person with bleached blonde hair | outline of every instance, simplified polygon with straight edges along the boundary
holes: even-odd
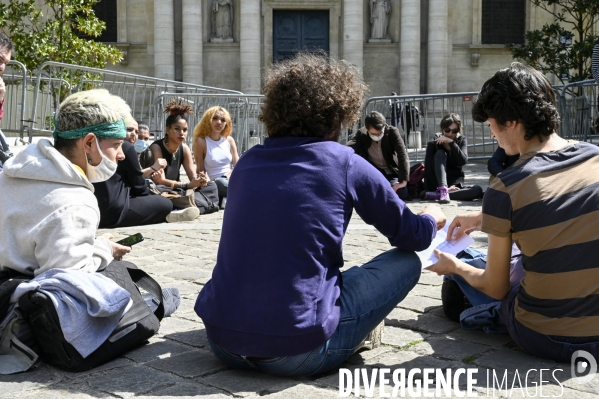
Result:
[[[63,101],[58,110],[55,119],[54,144],[45,139],[28,146],[14,157],[7,161],[0,178],[3,193],[0,197],[0,224],[11,227],[0,230],[0,270],[10,269],[28,276],[36,276],[50,269],[76,269],[93,272],[129,252],[130,248],[119,245],[103,236],[95,237],[100,215],[93,184],[109,180],[117,169],[117,161],[125,158],[121,147],[126,134],[125,120],[131,118],[129,106],[120,97],[110,94],[107,90],[97,89],[72,94]]]
[[[218,188],[218,193],[221,210],[225,207],[227,198],[229,179],[234,168],[239,158],[235,141],[231,136],[232,130],[232,121],[229,112],[224,108],[219,106],[215,106],[208,109],[194,129],[193,144],[193,149],[196,166],[196,171],[200,173],[204,172],[208,175],[209,179],[214,181]]]

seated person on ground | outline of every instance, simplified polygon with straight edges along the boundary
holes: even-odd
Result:
[[[472,200],[482,197],[483,193],[481,186],[464,187],[464,181],[465,175],[462,168],[468,161],[467,141],[465,136],[461,134],[462,130],[462,121],[458,114],[452,113],[444,116],[440,123],[441,132],[435,134],[434,139],[427,144],[425,158],[425,180],[426,191],[421,194],[424,199],[437,200],[441,203],[449,203],[451,199],[456,200]]]
[[[337,367],[350,356],[416,284],[421,274],[421,262],[413,251],[427,249],[440,226],[445,224],[445,217],[438,206],[430,205],[419,215],[415,215],[398,197],[384,176],[350,148],[338,143],[342,127],[352,125],[359,118],[366,88],[357,69],[345,61],[336,61],[321,55],[301,53],[294,58],[278,62],[266,73],[261,117],[268,135],[263,145],[255,145],[240,158],[229,186],[230,197],[223,222],[222,235],[212,279],[204,287],[197,298],[195,309],[205,324],[209,342],[216,356],[231,367],[289,376],[321,374]],[[342,241],[354,208],[366,223],[374,225],[396,247],[376,257],[361,267],[355,267],[341,273],[343,265]]]
[[[498,146],[493,155],[488,161],[487,165],[489,173],[491,174],[491,178],[495,177],[517,161],[519,157],[519,154],[513,155],[507,155],[504,149]]]
[[[373,165],[389,182],[394,190],[403,201],[408,198],[407,182],[409,178],[409,158],[402,138],[397,128],[393,126],[388,126],[384,117],[380,112],[372,111],[365,119],[365,127],[360,129],[347,145],[353,148],[355,152]]]
[[[135,149],[138,155],[139,160],[141,167],[144,172],[144,177],[148,177],[145,174],[147,170],[152,170],[151,167],[154,166],[154,162],[150,148],[151,143],[150,140],[150,135],[149,126],[145,124],[140,123],[139,125],[137,139],[134,144]],[[165,162],[163,167],[167,166]],[[151,171],[155,173],[155,170]]]
[[[54,146],[47,138],[30,145],[7,162],[0,178],[3,193],[0,197],[0,222],[2,226],[11,226],[0,230],[0,266],[32,277],[52,268],[72,268],[93,272],[129,252],[130,248],[121,246],[103,237],[95,237],[100,215],[92,184],[108,180],[117,170],[117,161],[125,158],[121,147],[126,133],[123,118],[131,118],[129,107],[121,98],[111,95],[105,90],[91,90],[72,94],[62,103],[56,115],[56,130],[54,134]]]
[[[205,186],[208,182],[208,177],[204,174],[200,173],[196,173],[191,152],[189,148],[185,143],[188,133],[188,116],[191,112],[191,106],[179,100],[174,99],[166,105],[164,112],[169,114],[166,120],[166,129],[164,138],[153,142],[150,148],[152,152],[153,159],[157,159],[162,158],[166,160],[166,167],[152,174],[152,180],[158,185],[164,186],[167,188],[197,189]],[[182,165],[189,179],[189,183],[182,183],[180,177],[180,169]]]
[[[218,195],[221,209],[225,207],[228,189],[229,178],[239,158],[235,141],[231,135],[232,131],[232,121],[229,113],[226,109],[216,106],[207,110],[198,124],[194,129],[193,147],[197,173],[204,173],[208,175],[209,179],[215,182],[218,188]]]
[[[492,305],[501,317],[490,320],[491,324],[502,324],[516,343],[530,354],[560,362],[569,362],[575,350],[583,350],[599,358],[599,326],[596,322],[595,303],[599,286],[597,259],[599,255],[599,234],[594,217],[599,213],[599,174],[588,172],[599,169],[599,148],[592,144],[562,139],[556,132],[559,126],[555,95],[550,83],[538,70],[514,62],[511,67],[499,71],[484,84],[472,110],[474,120],[488,123],[492,134],[508,155],[520,155],[519,160],[495,178],[484,196],[482,212],[458,216],[450,225],[449,234],[456,230],[459,235],[478,229],[488,234],[488,257],[472,265],[448,254],[437,252],[440,260],[430,269],[456,282],[477,311]],[[522,254],[521,261],[510,262],[513,241]]]
[[[165,222],[173,209],[172,201],[159,195],[151,195],[148,185],[140,166],[134,146],[127,138],[123,143],[122,148],[124,159],[118,159],[116,173],[106,181],[94,183],[94,194],[98,201],[98,206],[100,210],[100,228],[108,228],[138,226]],[[128,126],[138,126],[132,119],[126,122]],[[189,221],[195,219],[198,214],[188,216]]]

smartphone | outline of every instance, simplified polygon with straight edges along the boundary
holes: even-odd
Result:
[[[118,244],[131,247],[132,246],[145,240],[141,233],[137,233],[137,234],[132,235],[125,238],[116,242]]]

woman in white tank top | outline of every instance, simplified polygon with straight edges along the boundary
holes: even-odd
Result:
[[[232,121],[230,115],[227,110],[219,106],[215,106],[207,110],[200,121],[194,129],[193,144],[193,150],[197,173],[205,172],[211,180],[217,184],[221,210],[225,207],[228,188],[228,180],[239,158],[235,142],[231,136],[232,130]]]

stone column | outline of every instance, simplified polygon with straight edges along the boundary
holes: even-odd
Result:
[[[427,90],[429,94],[440,93],[446,93],[448,86],[448,4],[448,0],[430,0],[429,6],[428,51],[427,74]]]
[[[246,94],[257,94],[261,93],[261,45],[260,41],[261,25],[261,0],[245,0],[237,2],[240,8],[240,20],[239,24],[240,32],[240,69],[241,91]],[[266,34],[273,34],[269,32]]]
[[[344,0],[343,25],[343,58],[357,67],[362,74],[364,61],[363,49],[364,35],[363,2],[355,0]]]
[[[174,80],[175,74],[175,54],[174,27],[174,11],[173,0],[154,0],[154,59],[155,77],[165,79]]]
[[[182,0],[182,8],[183,12],[182,19],[182,53],[183,81],[189,83],[202,84],[203,80],[203,44],[202,7],[202,2],[195,0]]]
[[[400,66],[399,70],[400,92],[401,95],[420,94],[420,48],[421,44],[420,25],[421,6],[419,0],[401,0],[401,7],[400,49]]]

